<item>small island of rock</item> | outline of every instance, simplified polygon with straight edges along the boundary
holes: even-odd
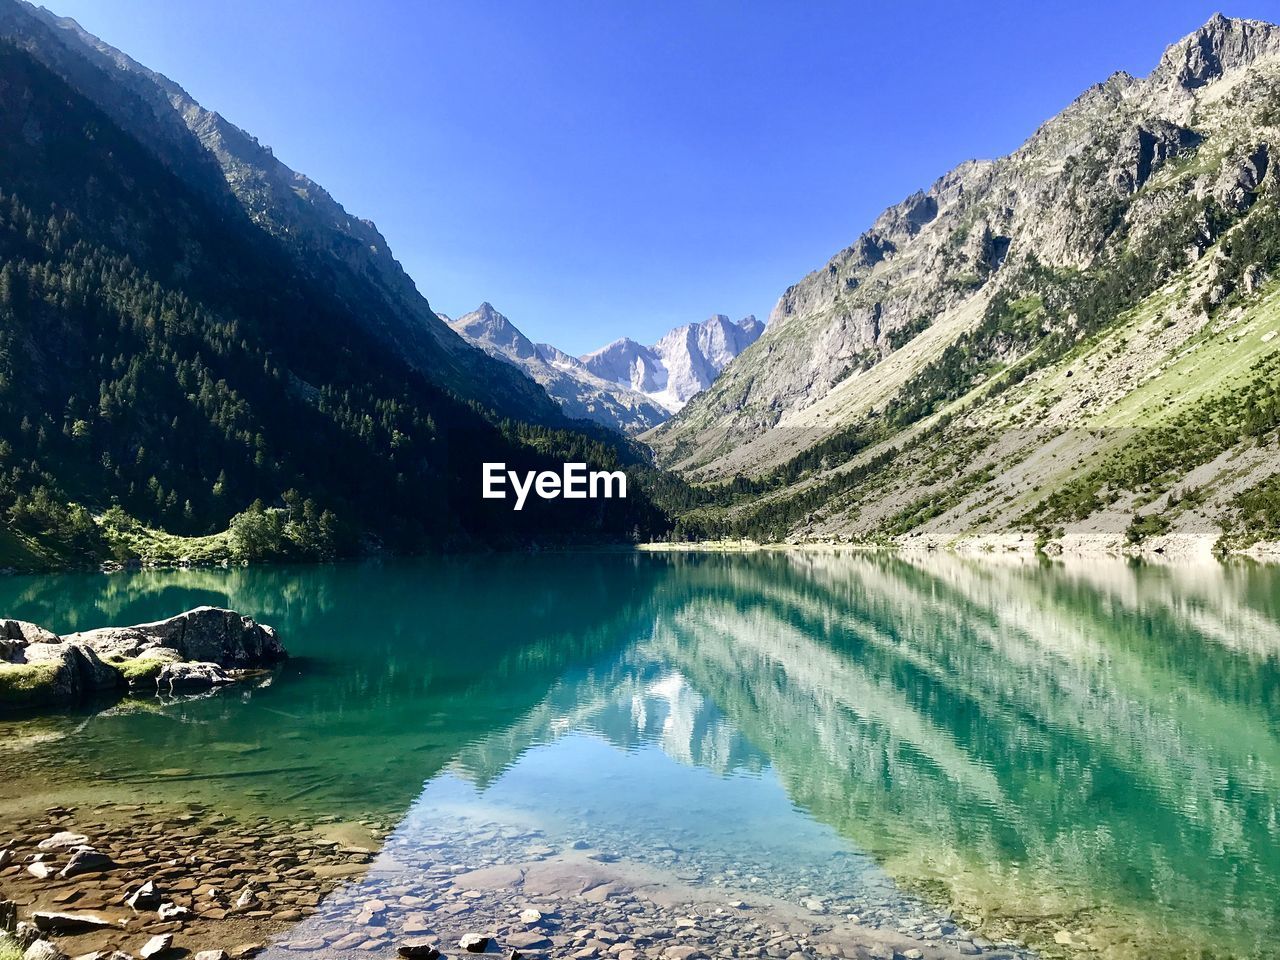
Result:
[[[72,705],[92,697],[123,693],[171,693],[232,683],[288,657],[275,630],[231,610],[202,606],[162,621],[122,627],[109,627],[61,636],[32,623],[0,618],[0,711]]]

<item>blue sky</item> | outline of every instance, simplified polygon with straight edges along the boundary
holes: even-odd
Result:
[[[48,6],[175,80],[200,100],[271,145],[280,158],[325,186],[352,213],[375,220],[434,308],[457,316],[487,299],[531,336],[579,354],[623,335],[650,342],[670,327],[718,312],[765,317],[783,290],[855,239],[880,211],[964,159],[1005,154],[1089,85],[1117,70],[1148,73],[1165,46],[1207,20],[1215,6],[1191,2],[945,3],[764,2],[760,0],[270,0],[48,0]],[[1280,19],[1280,3],[1223,10],[1229,15]]]

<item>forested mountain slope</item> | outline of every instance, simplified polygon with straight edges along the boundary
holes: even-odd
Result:
[[[77,23],[22,0],[0,0],[0,37],[20,46],[98,107],[187,186],[229,217],[245,216],[271,235],[293,262],[293,269],[346,305],[352,319],[433,380],[461,396],[522,419],[548,423],[561,421],[556,405],[524,377],[465,343],[433,311],[394,257],[374,223],[352,216],[319,185],[284,164],[253,136],[196,102],[183,88],[81,29]]]
[[[506,421],[486,405],[468,402],[429,376],[421,359],[388,348],[383,332],[363,319],[379,306],[351,299],[322,263],[305,258],[247,211],[195,186],[25,50],[0,42],[0,512],[0,566],[57,565],[122,552],[139,524],[176,535],[220,534],[238,514],[239,555],[317,557],[379,544],[394,548],[651,535],[664,521],[640,490],[626,501],[533,502],[518,514],[481,500],[480,462],[505,459],[513,469],[546,468],[565,458],[612,465],[635,457],[627,446],[563,428]]]
[[[1090,89],[1007,158],[964,164],[884,214],[853,245],[782,295],[764,335],[678,416],[646,436],[664,462],[711,484],[683,528],[688,535],[745,534],[769,539],[1005,535],[1069,545],[1081,536],[1132,542],[1191,534],[1232,544],[1280,537],[1280,460],[1275,429],[1280,423],[1280,195],[1273,159],[1280,132],[1280,29],[1265,23],[1216,17],[1168,50],[1148,78],[1118,74]]]

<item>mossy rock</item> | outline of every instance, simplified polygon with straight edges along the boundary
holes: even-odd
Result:
[[[58,680],[60,662],[39,662],[30,664],[16,664],[0,663],[0,709],[21,709],[46,705],[66,700]]]
[[[154,683],[161,669],[169,660],[165,658],[144,656],[136,658],[130,658],[110,661],[112,665],[120,672],[128,686],[132,689]]]

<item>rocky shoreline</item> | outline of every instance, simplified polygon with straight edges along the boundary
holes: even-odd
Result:
[[[1016,945],[989,943],[925,907],[915,919],[893,925],[811,904],[789,903],[761,890],[746,890],[619,858],[586,840],[564,844],[539,829],[466,817],[433,816],[429,826],[387,832],[385,823],[293,822],[263,817],[241,821],[200,804],[170,805],[111,802],[84,808],[55,807],[5,823],[0,856],[0,928],[21,946],[25,960],[169,960],[186,955],[201,960],[301,960],[359,956],[429,958],[477,953],[520,959],[570,957],[579,960],[700,960],[719,958],[887,960],[1025,960],[1031,955]],[[351,842],[353,825],[364,832],[364,843]]]
[[[252,957],[263,950],[268,939],[306,917],[339,882],[365,870],[374,856],[370,847],[351,845],[324,834],[323,827],[260,818],[246,823],[198,805],[170,806],[108,803],[85,809],[56,807],[6,823],[0,844],[0,924],[31,960],[54,960],[69,956],[124,959],[195,954],[205,960]]]
[[[162,621],[123,627],[109,627],[61,636],[33,623],[0,618],[0,712],[73,705],[95,697],[134,695],[173,695],[186,691],[205,690],[247,679],[288,656],[275,630],[233,611],[204,605]]]
[[[1280,563],[1280,542],[1260,541],[1244,548],[1222,552],[1217,548],[1221,538],[1217,535],[1175,534],[1152,537],[1140,544],[1131,543],[1124,535],[1075,534],[1042,543],[1031,533],[964,535],[918,533],[887,540],[862,540],[833,537],[789,540],[781,543],[762,543],[748,540],[665,542],[642,544],[636,549],[656,553],[745,553],[806,551],[819,552],[845,551],[858,552],[880,552],[910,556],[925,553],[946,553],[975,558],[1006,556],[1049,559],[1054,561],[1111,559],[1118,558],[1163,564],[1220,563],[1241,558],[1262,563]]]
[[[579,960],[709,960],[713,958],[768,958],[772,960],[951,960],[970,956],[998,960],[1026,960],[1030,955],[1017,945],[992,943],[970,933],[951,918],[917,903],[910,917],[901,914],[894,923],[837,909],[837,903],[812,897],[798,903],[739,876],[661,865],[624,856],[589,837],[568,841],[538,826],[435,808],[425,815],[410,816],[388,839],[366,876],[331,893],[318,912],[267,951],[263,960],[295,960],[300,952],[328,959],[348,956],[353,949],[390,956],[408,943],[454,955],[467,951],[463,943],[486,942],[482,951],[512,957],[567,957]]]

